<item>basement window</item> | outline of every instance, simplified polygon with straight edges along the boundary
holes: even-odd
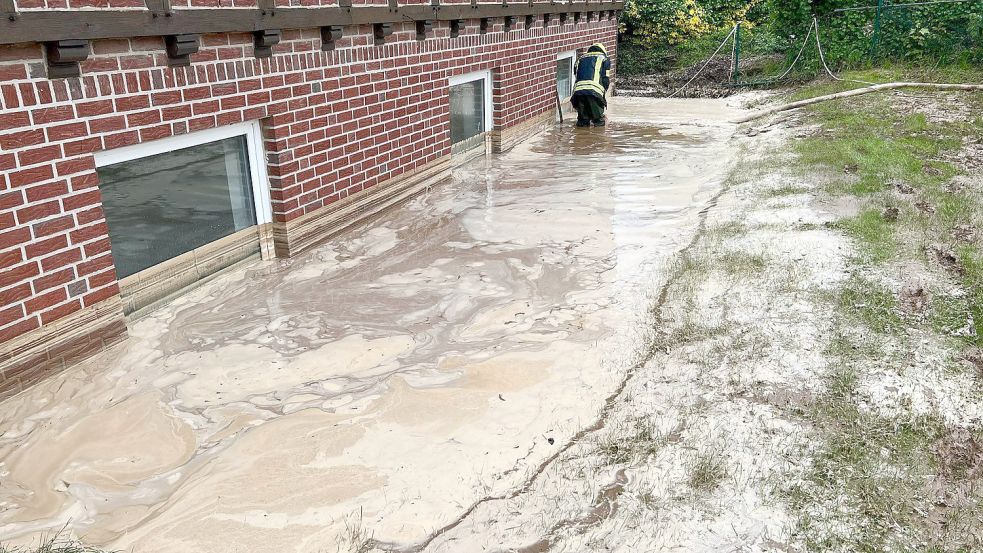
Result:
[[[259,254],[261,250],[258,227],[272,219],[258,124],[252,123],[221,128],[98,153],[96,159],[104,211],[108,227],[112,252],[124,299],[135,296],[127,311],[134,311],[195,283],[223,268]]]
[[[492,116],[491,111],[491,78],[490,71],[482,71],[449,78],[450,90],[449,94],[452,152],[459,152],[468,150],[484,143],[485,133],[490,129]]]
[[[564,100],[568,98],[572,95],[574,84],[574,66],[576,55],[575,51],[559,53],[557,61],[557,92],[560,99]]]

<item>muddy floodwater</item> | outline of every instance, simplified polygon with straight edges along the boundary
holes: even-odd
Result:
[[[0,405],[0,537],[8,543],[29,543],[45,532],[62,528],[92,545],[137,552],[310,552],[342,550],[361,533],[394,549],[412,549],[461,516],[480,498],[512,491],[578,431],[591,425],[647,342],[650,309],[673,256],[695,233],[699,212],[718,189],[731,159],[726,144],[736,110],[722,101],[621,99],[613,103],[608,128],[574,130],[569,123],[531,138],[507,154],[469,162],[426,193],[295,258],[256,263],[224,275],[131,325],[129,341]]]

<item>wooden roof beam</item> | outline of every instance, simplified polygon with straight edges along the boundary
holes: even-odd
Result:
[[[556,4],[545,3],[481,4],[403,5],[395,8],[388,6],[242,9],[223,8],[178,10],[170,9],[170,0],[146,0],[149,10],[65,10],[13,12],[14,16],[0,19],[0,44],[47,42],[70,39],[97,39],[235,32],[251,32],[282,29],[293,29],[430,20],[451,21],[455,20],[534,16],[561,11],[582,12],[598,12],[623,9],[623,1],[599,1]],[[12,0],[0,0],[0,13],[5,6],[13,7]]]

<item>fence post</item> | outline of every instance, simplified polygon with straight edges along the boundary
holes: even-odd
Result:
[[[739,65],[740,61],[741,33],[741,22],[736,23],[735,36],[734,56],[733,65],[732,81],[738,80],[740,73],[740,69]]]
[[[884,0],[878,0],[875,16],[873,33],[872,44],[872,59],[876,60],[878,52],[878,48],[880,33],[882,12],[884,5]]]

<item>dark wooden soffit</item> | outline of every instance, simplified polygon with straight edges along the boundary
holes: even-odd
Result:
[[[471,4],[344,7],[280,8],[239,9],[228,8],[173,10],[168,0],[150,0],[150,10],[22,11],[13,16],[0,18],[0,44],[54,41],[68,39],[92,39],[230,32],[250,32],[269,29],[294,29],[357,24],[394,23],[405,21],[454,20],[563,13],[617,11],[623,9],[624,1],[559,2],[551,3]],[[8,0],[0,0],[1,7]]]
[[[0,16],[4,19],[10,19],[16,17],[16,7],[13,0],[0,0]]]

